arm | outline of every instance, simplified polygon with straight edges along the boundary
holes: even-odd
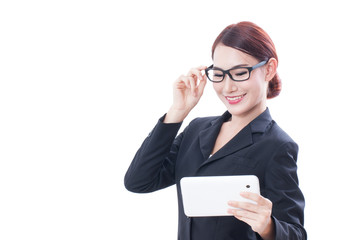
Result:
[[[137,152],[125,176],[124,182],[125,186],[129,191],[143,193],[155,191],[169,186],[175,183],[174,170],[177,153],[183,135],[181,134],[175,139],[178,131],[182,123],[167,124],[163,123],[164,115],[159,121],[155,127],[149,135],[144,141],[140,148]]]
[[[268,164],[265,176],[265,185],[263,195],[272,201],[273,205],[272,212],[272,220],[274,224],[275,232],[275,239],[278,240],[286,239],[303,240],[307,239],[306,231],[303,226],[304,224],[304,212],[305,202],[304,197],[298,185],[297,168],[296,162],[297,158],[298,146],[293,141],[280,146],[271,159]]]
[[[167,114],[160,120],[153,130],[145,140],[138,151],[125,176],[124,182],[126,188],[130,191],[142,193],[155,191],[171,185],[175,183],[175,163],[179,147],[182,140],[183,134],[181,134],[175,139],[182,122],[188,114],[196,105],[202,96],[206,83],[206,77],[200,72],[206,68],[204,65],[199,67],[191,69],[187,76],[181,75],[175,82],[173,88],[173,103]]]
[[[234,215],[238,219],[247,223],[263,240],[305,240],[307,236],[303,227],[304,219],[303,213],[304,209],[304,198],[298,186],[297,174],[296,173],[297,167],[296,165],[297,147],[296,143],[286,143],[279,148],[269,162],[266,168],[265,179],[265,185],[262,191],[262,196],[252,193],[245,192],[240,194],[245,198],[255,201],[257,204],[248,203],[244,202],[230,201],[229,205],[239,209],[229,209],[229,213]]]

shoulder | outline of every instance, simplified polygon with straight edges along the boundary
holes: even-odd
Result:
[[[289,162],[294,163],[297,161],[297,157],[299,149],[298,144],[274,121],[272,126],[269,130],[267,134],[268,135],[269,145],[273,146],[272,156],[271,160],[272,159],[275,161],[279,161],[292,160]]]
[[[275,141],[286,143],[287,142],[295,142],[292,137],[289,136],[274,120],[272,123],[272,125],[267,134],[272,136],[273,137]]]
[[[272,154],[277,154],[282,152],[292,153],[290,154],[296,156],[299,149],[298,145],[294,140],[294,139],[287,134],[273,119],[271,123],[268,127],[261,138],[262,146],[272,152]]]

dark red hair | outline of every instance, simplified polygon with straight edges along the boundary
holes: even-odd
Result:
[[[276,51],[274,44],[269,36],[265,31],[255,24],[251,22],[239,22],[239,23],[230,25],[225,28],[218,36],[213,44],[212,49],[212,56],[213,58],[214,50],[219,43],[225,44],[224,45],[241,51],[254,57],[260,61],[263,61],[271,58],[275,58],[278,62]],[[277,73],[269,83],[267,95],[267,99],[273,98],[279,95],[281,90],[281,81]]]

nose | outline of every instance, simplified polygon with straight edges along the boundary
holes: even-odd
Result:
[[[227,92],[233,92],[237,90],[236,82],[231,79],[227,73],[223,81],[224,85],[224,91]]]

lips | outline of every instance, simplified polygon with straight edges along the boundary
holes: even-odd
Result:
[[[230,103],[228,104],[235,104],[240,102],[244,98],[246,94],[242,94],[244,95],[232,96],[225,96],[226,100]]]

